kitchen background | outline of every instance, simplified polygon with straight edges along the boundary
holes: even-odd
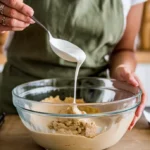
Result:
[[[145,3],[143,15],[142,23],[140,32],[138,37],[136,41],[137,52],[136,52],[138,63],[137,69],[136,72],[137,74],[140,78],[146,90],[148,96],[148,100],[146,106],[150,106],[150,91],[149,93],[150,87],[150,1],[149,1]],[[9,33],[3,33],[5,34],[0,34],[0,73],[2,72],[3,68],[4,65],[7,60],[6,59],[4,50],[4,46]]]

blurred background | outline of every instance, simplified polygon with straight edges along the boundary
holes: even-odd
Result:
[[[136,47],[137,51],[136,54],[138,62],[137,71],[136,69],[137,74],[140,78],[143,83],[146,90],[148,96],[148,100],[146,105],[149,106],[150,106],[150,91],[149,93],[150,87],[150,1],[147,1],[144,6],[142,22],[141,27],[141,29],[137,38],[135,42]],[[10,33],[6,32],[2,34],[0,34],[0,73],[2,72],[4,64],[5,64],[7,60],[6,61],[5,53],[6,39],[8,38],[9,34]]]

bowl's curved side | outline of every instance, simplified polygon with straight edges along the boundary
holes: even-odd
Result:
[[[37,144],[47,149],[68,150],[78,150],[76,149],[85,150],[89,150],[94,148],[94,150],[101,150],[110,147],[118,142],[126,132],[134,116],[135,110],[137,109],[133,109],[127,112],[121,114],[109,116],[101,117],[96,117],[96,121],[98,126],[102,128],[101,133],[96,136],[93,138],[88,138],[82,135],[67,134],[63,134],[57,133],[51,130],[50,130],[49,126],[52,121],[59,119],[65,119],[63,118],[54,117],[46,116],[39,116],[38,114],[27,111],[21,110],[22,109],[17,109],[20,117],[23,123],[30,132],[32,136],[32,137]],[[71,119],[75,119],[77,118],[73,118]],[[103,125],[100,123],[104,123]]]

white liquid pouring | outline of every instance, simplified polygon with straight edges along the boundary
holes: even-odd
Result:
[[[75,73],[74,82],[74,99],[73,104],[76,104],[76,94],[77,84],[77,80],[80,68],[84,61],[85,61],[86,57],[85,53],[77,46],[67,41],[59,39],[56,39],[51,37],[50,40],[51,47],[56,54],[61,58],[68,61],[73,62],[77,62],[77,65]],[[82,114],[82,112],[78,109],[76,105],[74,105],[73,108],[73,112],[76,114]]]

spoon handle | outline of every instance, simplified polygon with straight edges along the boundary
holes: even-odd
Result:
[[[47,28],[39,21],[33,16],[31,18],[39,25],[48,33],[50,38],[52,37],[52,36]]]

